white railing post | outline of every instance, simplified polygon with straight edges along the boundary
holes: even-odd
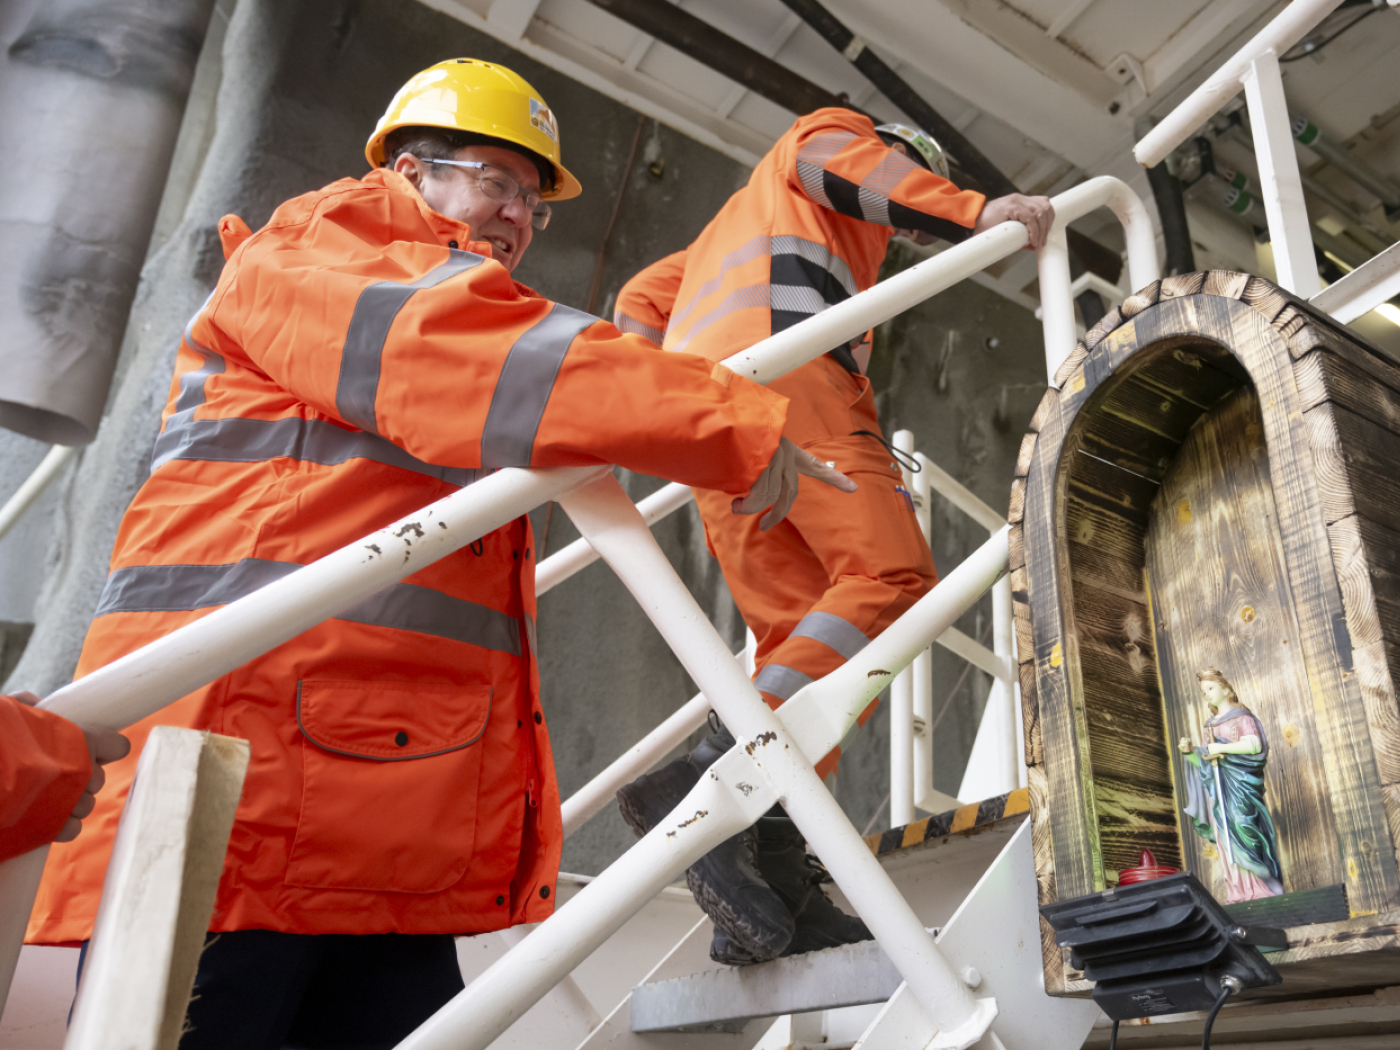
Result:
[[[1074,304],[1070,289],[1071,277],[1066,234],[1063,225],[1057,222],[1044,247],[1038,251],[1038,272],[1047,379],[1053,384],[1053,378],[1061,363],[1075,348],[1078,338],[1074,315]]]
[[[79,451],[76,447],[54,445],[32,473],[21,485],[0,510],[0,539],[5,536],[53,481],[75,457]]]
[[[1316,259],[1277,56],[1272,50],[1266,50],[1251,61],[1243,79],[1260,178],[1260,187],[1265,207],[1278,284],[1302,298],[1310,298],[1320,290]]]
[[[897,675],[890,688],[890,822],[895,828],[915,821],[915,801],[917,796],[915,765],[915,682],[916,668],[912,663]],[[911,499],[916,491],[913,475],[906,462],[906,456],[911,462],[914,453],[913,434],[908,430],[899,430],[893,436],[893,445],[902,455],[898,457],[906,491],[910,493]]]

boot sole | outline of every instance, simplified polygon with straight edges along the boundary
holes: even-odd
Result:
[[[791,940],[792,932],[786,929],[775,929],[753,923],[712,888],[697,871],[698,863],[686,871],[687,884],[696,902],[719,930],[727,936],[738,951],[743,953],[742,961],[734,964],[745,965],[768,961],[779,957]]]

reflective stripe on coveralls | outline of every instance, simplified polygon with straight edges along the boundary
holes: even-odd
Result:
[[[121,612],[195,611],[230,603],[303,567],[296,563],[247,558],[227,565],[164,565],[130,566],[114,571],[108,579],[93,618]],[[488,607],[454,598],[433,589],[399,582],[333,617],[340,620],[428,634],[520,656],[520,621]]]
[[[788,637],[803,637],[822,642],[848,660],[853,657],[869,643],[870,639],[852,624],[836,615],[821,611],[814,611],[806,614]],[[755,684],[758,689],[785,701],[815,679],[797,669],[770,662],[756,675]]]
[[[614,324],[623,332],[639,335],[659,345],[664,338],[664,329],[654,328],[624,314],[619,313],[614,316]]]

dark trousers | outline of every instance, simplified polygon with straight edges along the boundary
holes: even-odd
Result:
[[[244,930],[210,935],[200,960],[181,1050],[390,1050],[464,987],[451,935],[303,935],[261,930]]]

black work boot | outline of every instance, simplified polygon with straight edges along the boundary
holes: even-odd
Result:
[[[723,842],[687,869],[687,883],[697,902],[744,961],[765,961],[779,956],[787,946],[794,932],[794,920],[784,900],[765,884],[756,863],[757,833],[752,827]],[[699,780],[701,773],[735,744],[733,736],[723,727],[714,735],[704,740],[689,754],[619,789],[617,796],[622,816],[640,838],[672,812]]]
[[[781,955],[790,956],[871,939],[872,935],[862,920],[841,911],[826,895],[821,885],[826,872],[817,858],[806,852],[803,836],[778,805],[757,823],[758,841],[757,863],[760,875],[783,900],[794,917],[794,935]],[[741,946],[718,930],[711,944],[711,958],[732,965],[746,965],[761,961],[745,952]]]

